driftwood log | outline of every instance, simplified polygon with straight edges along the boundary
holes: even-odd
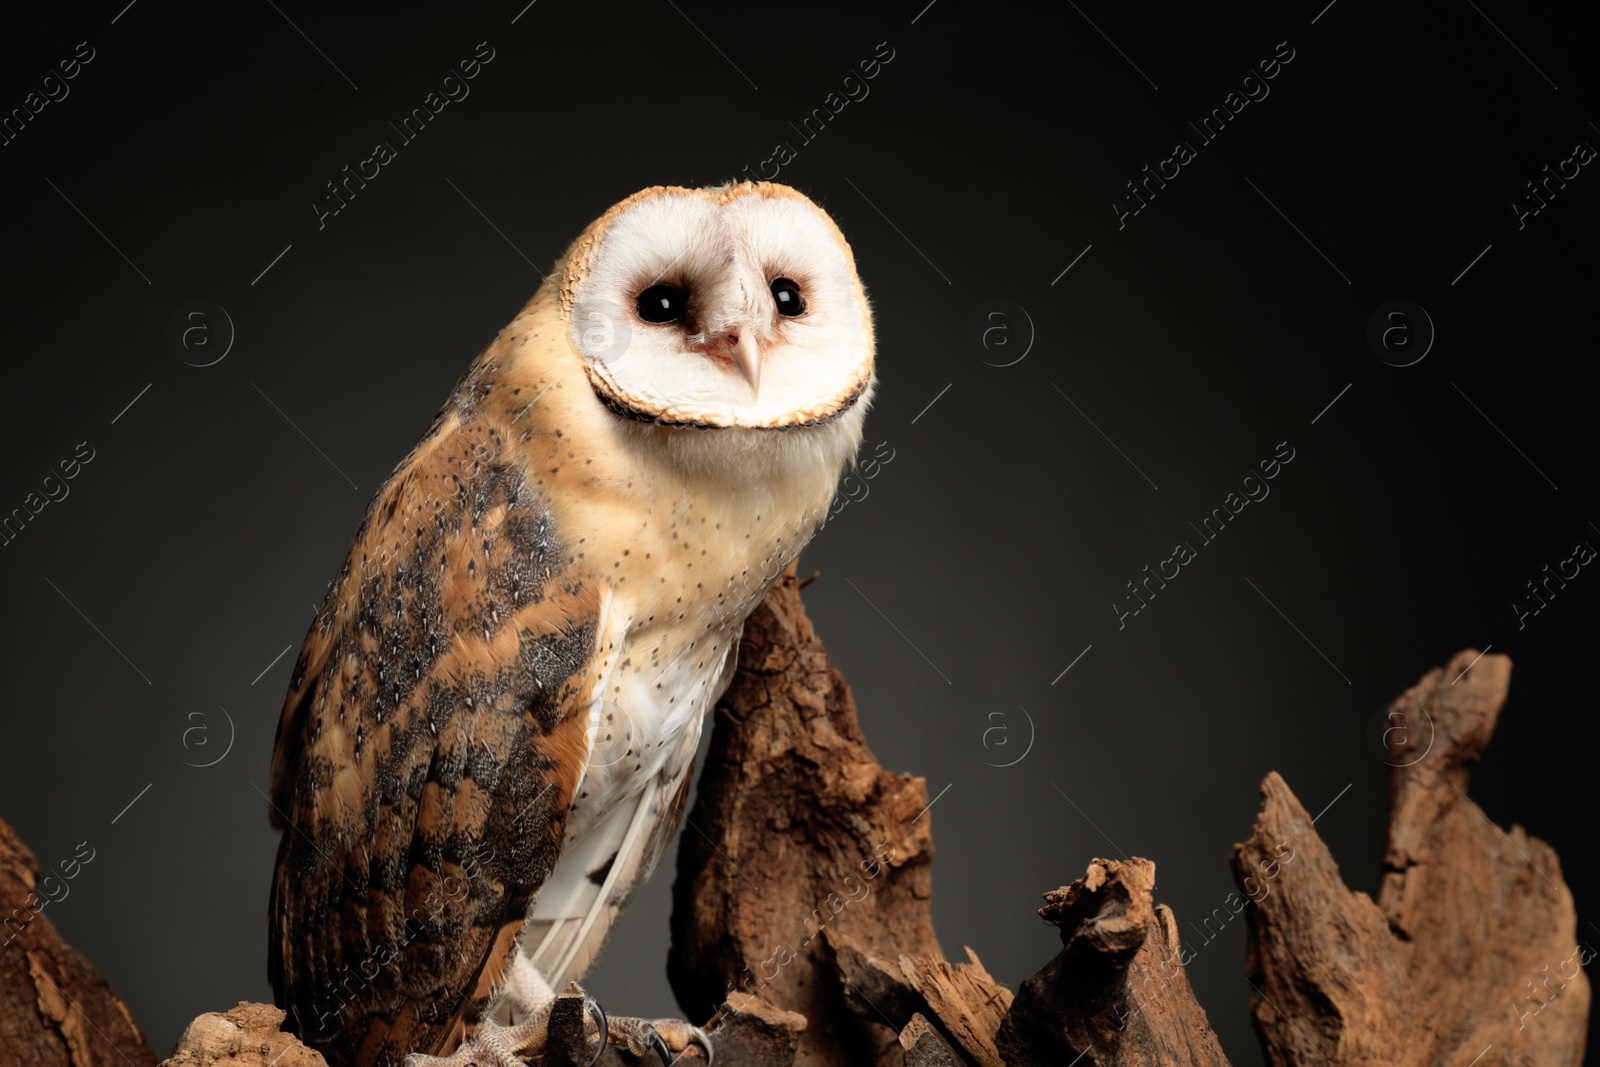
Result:
[[[1578,940],[1575,908],[1553,848],[1517,827],[1502,831],[1467,796],[1469,770],[1488,744],[1509,688],[1510,660],[1465,650],[1403,694],[1389,710],[1390,816],[1379,900],[1348,891],[1304,809],[1278,775],[1268,775],[1253,835],[1235,850],[1234,870],[1241,887],[1290,849],[1294,862],[1276,864],[1276,878],[1250,913],[1247,971],[1259,994],[1253,1006],[1254,1021],[1269,1062],[1278,1067],[1367,1063],[1574,1067],[1582,1061],[1591,998],[1584,965],[1594,952]]]
[[[1094,860],[1084,878],[1048,894],[1040,917],[1060,928],[1063,950],[1051,963],[1025,983],[999,1033],[999,1045],[1008,1063],[1040,1064],[1077,1062],[1135,1067],[1164,1067],[1169,1064],[1226,1067],[1228,1062],[1183,973],[1176,920],[1170,908],[1152,903],[1155,865],[1137,857],[1128,861]]]
[[[1575,908],[1552,848],[1516,827],[1502,831],[1467,796],[1468,770],[1484,751],[1508,692],[1510,660],[1465,650],[1396,699],[1387,716],[1390,818],[1379,901],[1347,889],[1312,820],[1279,775],[1270,774],[1261,786],[1262,808],[1250,838],[1235,849],[1233,867],[1249,929],[1247,976],[1256,991],[1252,1016],[1267,1059],[1275,1067],[1390,1065],[1397,1067],[1578,1067],[1583,1058],[1591,991],[1582,968],[1595,953],[1577,938]],[[998,1037],[1003,1055],[1016,1064],[1080,1062],[1086,1065],[1227,1064],[1181,972],[1183,960],[1169,910],[1149,905],[1153,867],[1137,858],[1129,863],[1096,860],[1085,879],[1049,895],[1040,915],[1062,927],[1063,952],[1025,984]]]
[[[801,1065],[898,1064],[905,1058],[898,1034],[918,1012],[973,1064],[1000,1067],[993,1037],[1012,995],[990,977],[974,956],[953,965],[944,960],[931,920],[932,842],[925,781],[889,772],[876,762],[860,730],[851,693],[811,627],[792,569],[746,623],[736,677],[718,707],[708,761],[679,849],[668,971],[675,993],[692,1019],[713,1016],[734,989],[806,1017],[794,1062]]]
[[[204,1014],[196,1018],[184,1032],[173,1055],[161,1067],[275,1067],[326,1067],[326,1061],[318,1052],[307,1048],[294,1036],[281,1030],[285,1012],[273,1006],[240,1001],[231,1011]]]
[[[1061,951],[1014,995],[992,979],[969,948],[964,962],[944,960],[930,921],[933,838],[924,782],[880,768],[859,730],[852,697],[810,626],[791,572],[747,622],[735,683],[718,707],[709,760],[679,848],[668,974],[688,1018],[705,1020],[721,1067],[857,1064],[915,1067],[1228,1065],[1187,979],[1176,917],[1153,899],[1155,865],[1147,860],[1092,860],[1083,878],[1047,894],[1040,916],[1059,930]],[[1594,953],[1578,936],[1574,906],[1553,849],[1516,827],[1504,832],[1468,798],[1468,770],[1485,749],[1506,696],[1510,661],[1468,650],[1397,698],[1389,712],[1389,833],[1379,900],[1349,891],[1305,811],[1279,775],[1268,775],[1253,832],[1232,856],[1250,937],[1246,966],[1257,1033],[1272,1067],[1378,1064],[1400,1067],[1576,1067],[1582,1060],[1591,994],[1583,969]],[[31,905],[0,953],[0,1064],[151,1067],[155,1060],[122,1002]],[[323,1067],[324,1059],[281,1030],[283,1012],[269,1006],[243,1004],[195,1019],[165,1067]],[[8,827],[0,822],[0,902],[35,901],[42,871]],[[576,996],[557,1003],[545,1065],[588,1064]],[[608,1049],[601,1067],[631,1064],[631,1056]]]
[[[0,820],[0,1063],[38,1067],[152,1067],[157,1062],[127,1007],[90,963],[61,940],[45,910],[56,891],[43,884],[59,885],[78,871],[70,868],[46,874],[9,825]],[[77,859],[61,862],[77,865]]]

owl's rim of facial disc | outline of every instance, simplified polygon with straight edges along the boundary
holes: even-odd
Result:
[[[668,426],[700,428],[794,429],[833,422],[871,395],[874,386],[875,348],[870,310],[848,243],[827,213],[799,191],[779,183],[744,183],[703,188],[660,186],[645,189],[619,202],[586,229],[564,259],[560,302],[567,333],[599,399],[613,412],[626,418]],[[730,246],[745,250],[750,232],[781,233],[796,246],[784,251],[802,274],[807,266],[830,289],[819,289],[834,312],[814,327],[840,331],[846,345],[807,349],[803,332],[771,349],[790,360],[763,376],[761,396],[745,400],[743,380],[719,368],[709,374],[704,351],[667,345],[633,351],[638,331],[660,328],[637,320],[630,303],[633,274],[622,272],[612,294],[593,293],[596,266],[613,247],[607,238],[622,232],[622,241],[655,241],[659,230],[628,231],[616,224],[631,215],[642,228],[651,219],[686,227],[711,222],[732,227]],[[684,380],[684,394],[670,397],[656,382],[637,377],[652,359],[659,375]],[[759,229],[752,214],[769,204],[777,211]],[[793,319],[779,323],[774,308],[771,321],[784,331],[811,328]],[[625,258],[638,249],[625,245],[617,253]],[[814,372],[825,389],[804,380]]]

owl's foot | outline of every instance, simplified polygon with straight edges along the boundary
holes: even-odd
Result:
[[[713,1062],[713,1052],[710,1040],[704,1031],[682,1020],[668,1019],[650,1021],[629,1017],[618,1017],[609,1019],[607,1038],[609,1044],[625,1049],[636,1056],[643,1057],[653,1050],[663,1065],[678,1064],[691,1045],[698,1045],[703,1052],[707,1067]]]
[[[544,1004],[523,1022],[508,1026],[487,1018],[481,1021],[470,1036],[447,1058],[417,1053],[406,1056],[403,1067],[526,1067],[543,1059],[548,1043],[553,1000]],[[606,1014],[592,998],[584,996],[584,1045],[595,1047],[594,1060],[598,1060],[605,1050],[609,1035]]]

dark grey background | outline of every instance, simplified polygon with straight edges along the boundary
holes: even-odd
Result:
[[[895,456],[804,555],[810,611],[857,695],[865,729],[884,765],[927,777],[938,849],[934,917],[949,955],[969,944],[1013,988],[1057,950],[1033,908],[1098,854],[1150,856],[1196,954],[1188,974],[1235,1064],[1260,1063],[1247,1018],[1242,917],[1209,945],[1191,925],[1232,892],[1228,849],[1250,831],[1261,776],[1278,769],[1313,813],[1339,798],[1317,826],[1356,889],[1376,890],[1386,771],[1364,734],[1375,713],[1421,673],[1468,645],[1515,657],[1513,698],[1472,791],[1491,818],[1523,825],[1558,848],[1591,945],[1600,886],[1592,840],[1592,659],[1600,581],[1588,568],[1520,631],[1508,600],[1584,538],[1598,545],[1590,370],[1598,177],[1589,166],[1519,232],[1508,200],[1582,139],[1596,145],[1592,10],[1468,1],[1419,12],[1354,0],[1263,6],[1067,5],[1059,10],[920,0],[867,9],[657,3],[333,10],[289,0],[231,6],[115,1],[6,19],[0,105],[9,110],[82,39],[98,54],[0,156],[5,215],[0,509],[16,507],[83,440],[96,458],[0,555],[7,693],[0,748],[0,811],[49,866],[87,839],[97,854],[48,913],[124,995],[160,1053],[195,1013],[266,997],[264,918],[275,843],[260,790],[293,653],[374,489],[422,431],[467,361],[511,318],[570,239],[614,201],[651,183],[710,184],[741,176],[787,140],[800,152],[779,176],[824,204],[851,240],[877,311],[882,388],[867,433]],[[615,1012],[674,1013],[664,974],[670,871],[661,872],[625,919],[591,986]],[[1297,457],[1200,557],[1120,632],[1110,604],[1282,440]],[[319,233],[311,201],[486,39],[496,56],[456,102]],[[1296,58],[1144,211],[1119,230],[1110,202],[1283,40]],[[1393,298],[1421,304],[1438,329],[1431,353],[1407,369],[1381,363],[1364,339],[1369,313]],[[195,298],[225,307],[238,336],[220,364],[191,368],[165,340],[170,314]],[[967,344],[968,319],[990,299],[1025,308],[1037,335],[1025,360],[1004,368]],[[884,40],[896,56],[809,146],[791,128]]]

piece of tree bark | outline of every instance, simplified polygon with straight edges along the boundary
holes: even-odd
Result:
[[[0,819],[0,961],[0,1054],[26,1067],[151,1067],[157,1060],[127,1008],[88,961],[62,941],[44,910],[46,904],[38,894],[45,877],[36,859],[7,823]]]
[[[1227,1067],[1228,1063],[1203,1010],[1196,1001],[1179,956],[1180,938],[1172,910],[1152,902],[1155,864],[1136,857],[1128,861],[1094,859],[1084,878],[1048,894],[1040,917],[1059,926],[1063,949],[1053,961],[1023,984],[996,1037],[1000,1052],[1009,1064],[1063,1064],[1080,1062],[1086,1067]]]
[[[1252,1012],[1267,1058],[1276,1067],[1385,1063],[1402,1067],[1483,1063],[1503,1067],[1576,1067],[1582,1057],[1591,991],[1582,969],[1594,952],[1577,941],[1575,909],[1552,848],[1518,828],[1502,831],[1467,797],[1468,770],[1486,748],[1507,693],[1511,661],[1464,650],[1398,698],[1388,712],[1390,818],[1379,902],[1347,890],[1308,816],[1280,777],[1270,774],[1262,786],[1263,804],[1251,838],[1234,850],[1235,877],[1255,905],[1249,909],[1248,973],[1259,994]]]
[[[792,567],[745,624],[736,676],[718,708],[708,760],[679,850],[668,973],[680,1003],[691,1018],[705,1018],[734,990],[750,992],[807,1018],[795,1061],[799,1066],[902,1062],[897,1034],[910,1018],[894,1005],[878,1005],[866,1018],[848,1011],[849,993],[824,934],[844,933],[865,952],[885,959],[944,960],[930,918],[932,841],[924,780],[891,773],[877,764],[859,728],[850,689],[832,666],[805,613]],[[969,976],[961,964],[963,995],[981,988],[980,1001],[1009,1002],[1009,995],[980,969]],[[954,1013],[982,1017],[978,1007]]]
[[[913,957],[902,953],[893,959],[880,958],[862,949],[847,933],[830,929],[825,935],[834,953],[837,972],[849,991],[848,1004],[867,1021],[898,1018],[924,1017],[924,1024],[933,1025],[950,1045],[961,1050],[967,1061],[986,1067],[1004,1067],[993,1037],[1012,1002],[1012,994],[995,982],[969,947],[967,964],[951,964],[941,958]]]
[[[197,1017],[185,1030],[171,1058],[163,1062],[161,1067],[327,1067],[321,1054],[306,1047],[293,1035],[282,1030],[285,1012],[271,1005],[240,1001],[232,1010],[219,1013],[207,1013]]]
[[[590,1067],[591,1063],[601,1067],[597,1060],[603,1061],[609,1054],[613,1059],[621,1054],[610,1046],[599,1050],[599,1057],[591,1047],[586,1030],[587,1015],[584,994],[570,988],[555,997],[549,1018],[545,1045],[539,1061],[547,1067]]]
[[[1325,1055],[1331,1064],[1419,1063],[1422,1033],[1420,1006],[1413,1001],[1393,951],[1393,938],[1379,908],[1364,894],[1347,890],[1330,853],[1315,833],[1311,819],[1280,776],[1272,772],[1261,785],[1262,807],[1250,839],[1234,850],[1234,878],[1251,904],[1246,908],[1249,937],[1245,970],[1258,995],[1251,1006],[1256,1029],[1269,1063],[1283,1067],[1320,1062]]]
[[[728,1067],[790,1067],[794,1063],[801,1035],[807,1026],[807,1020],[799,1014],[772,1005],[758,997],[735,991],[717,1015],[715,1024],[708,1032],[713,1044],[716,1064]]]
[[[916,1013],[899,1035],[899,1040],[904,1053],[903,1067],[962,1067],[962,1062],[934,1028],[921,1013]]]

